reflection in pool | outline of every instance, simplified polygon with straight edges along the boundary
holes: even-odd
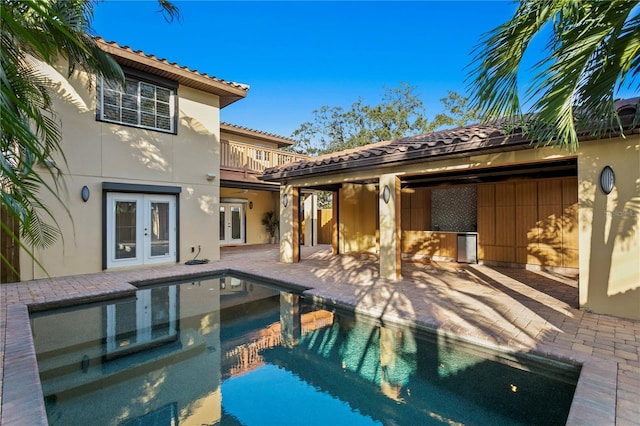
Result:
[[[242,424],[246,425],[471,424],[565,424],[579,370],[556,362],[524,361],[515,355],[499,354],[405,327],[385,326],[331,307],[310,306],[298,295],[230,276],[143,287],[136,293],[138,297],[33,314],[31,320],[48,417],[50,425],[185,425]]]

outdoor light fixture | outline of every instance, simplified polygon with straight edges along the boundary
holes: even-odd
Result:
[[[215,180],[216,176],[216,174],[212,173],[207,173],[206,177],[208,181],[212,181]]]
[[[249,203],[249,209],[253,209],[253,203],[251,200]]]
[[[285,192],[285,194],[283,194],[282,199],[282,203],[284,207],[287,207],[288,205],[288,196]]]
[[[387,185],[385,185],[382,196],[385,203],[386,205],[389,202],[391,193],[390,187]]]
[[[84,202],[87,202],[90,196],[90,191],[89,189],[86,185],[82,187],[81,192],[81,197]]]
[[[600,186],[602,190],[605,194],[609,194],[613,190],[615,183],[615,175],[611,167],[607,165],[602,170],[600,176]]]

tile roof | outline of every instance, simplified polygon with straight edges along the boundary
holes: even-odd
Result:
[[[148,54],[140,50],[134,50],[128,46],[121,46],[113,41],[108,41],[96,36],[96,41],[99,47],[111,55],[121,65],[177,81],[181,84],[218,95],[221,99],[221,108],[245,97],[249,89],[248,85],[225,80],[201,72],[158,57],[152,54]]]
[[[229,123],[225,122],[220,122],[220,130],[225,132],[238,134],[247,136],[252,137],[256,137],[275,143],[277,143],[279,147],[284,146],[289,146],[295,143],[295,140],[286,137],[271,133]]]
[[[536,147],[531,140],[523,135],[521,129],[515,129],[508,134],[500,124],[474,124],[471,125],[388,141],[378,142],[349,150],[332,153],[307,160],[266,169],[260,179],[268,181],[279,181],[287,178],[332,173],[360,168],[377,167],[394,164],[416,162],[434,158],[467,156],[472,154],[529,149]],[[640,97],[617,101],[615,106],[620,115],[630,116],[640,114]]]

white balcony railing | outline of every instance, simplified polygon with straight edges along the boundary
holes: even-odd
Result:
[[[226,169],[261,172],[268,168],[277,166],[292,162],[307,160],[309,156],[263,147],[247,144],[223,140],[221,143],[221,168]]]

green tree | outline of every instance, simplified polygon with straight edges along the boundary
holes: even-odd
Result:
[[[623,136],[623,132],[614,104],[615,96],[623,88],[638,93],[640,68],[640,9],[638,1],[620,0],[602,1],[548,0],[523,0],[510,20],[485,35],[476,49],[470,75],[473,106],[477,108],[486,121],[506,118],[508,124],[519,126],[541,145],[556,144],[571,150],[578,149],[578,133],[587,130],[596,135],[610,131],[612,127]],[[518,80],[522,71],[523,58],[535,37],[548,29],[551,34],[542,58],[534,67],[534,77],[529,87],[524,90],[522,99]],[[525,112],[522,104],[531,105]]]
[[[51,193],[63,204],[59,194],[64,187],[64,181],[58,168],[52,167],[53,157],[65,158],[61,148],[61,132],[52,104],[51,91],[54,85],[37,69],[36,60],[55,65],[62,56],[69,63],[69,75],[77,68],[103,75],[110,79],[123,79],[123,74],[117,63],[108,55],[100,49],[92,36],[91,24],[95,2],[90,0],[0,0],[0,26],[1,34],[0,57],[0,111],[1,145],[0,177],[1,205],[20,222],[20,236],[13,233],[5,223],[1,224],[2,230],[31,255],[30,246],[43,248],[53,243],[60,235],[58,224],[48,208],[40,199],[39,191],[43,189]],[[165,0],[158,0],[167,20],[179,17],[179,9]],[[43,174],[37,170],[36,166],[47,171]]]
[[[415,87],[402,82],[398,88],[386,89],[382,97],[382,102],[376,105],[367,105],[360,99],[353,104],[349,110],[338,107],[324,106],[317,110],[313,111],[314,117],[313,121],[303,123],[293,132],[292,137],[296,142],[292,149],[298,152],[315,155],[339,151],[381,141],[397,139],[411,135],[427,133],[443,126],[457,126],[464,125],[478,117],[468,105],[468,99],[450,91],[447,98],[441,99],[446,111],[437,115],[432,122],[426,118],[426,111],[420,98],[414,93]]]

